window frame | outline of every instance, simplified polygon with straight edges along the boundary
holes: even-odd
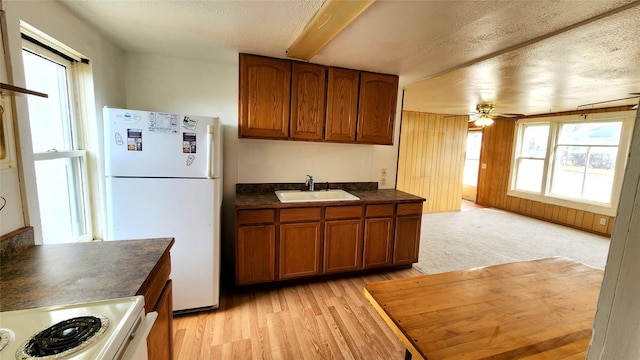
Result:
[[[610,216],[616,215],[631,139],[631,135],[635,121],[636,111],[616,111],[610,112],[543,117],[518,120],[515,130],[509,179],[509,188],[506,195],[520,198],[597,213]],[[551,190],[556,156],[555,151],[558,144],[559,130],[561,125],[570,123],[613,122],[622,121],[622,129],[618,147],[610,204],[586,200],[572,199],[551,194]],[[526,125],[549,124],[549,133],[547,143],[547,149],[544,161],[542,179],[542,187],[540,192],[534,192],[515,189],[517,174],[517,164],[523,132]]]
[[[550,140],[554,135],[554,129],[548,122],[534,121],[529,122],[518,123],[516,127],[516,133],[514,145],[514,150],[512,154],[513,158],[512,158],[510,174],[510,190],[530,194],[542,193],[547,186],[545,180],[548,175],[550,152]],[[547,144],[545,154],[543,158],[521,156],[522,150],[522,146],[517,146],[523,142],[525,126],[540,126],[542,125],[548,125],[549,127],[547,138]],[[524,190],[516,190],[515,188],[518,180],[517,171],[521,159],[534,160],[541,160],[543,163],[543,169],[541,183],[541,188],[539,192],[535,192]],[[519,125],[523,125],[522,129]]]
[[[86,148],[86,118],[84,114],[86,109],[83,83],[86,79],[84,74],[87,70],[82,67],[89,66],[81,61],[76,53],[69,53],[68,48],[55,41],[48,40],[46,35],[35,33],[34,29],[27,26],[22,28],[22,32],[30,36],[37,35],[36,40],[56,51],[51,50],[25,39],[21,39],[21,51],[27,51],[61,65],[67,69],[66,73],[68,92],[67,97],[69,112],[69,119],[71,148],[58,149],[54,151],[36,152],[30,149],[34,166],[37,161],[45,161],[59,159],[79,159],[81,170],[77,175],[80,179],[82,185],[77,187],[78,191],[82,193],[81,199],[75,199],[84,205],[79,209],[84,219],[85,232],[65,242],[84,242],[93,241],[94,235],[92,196],[90,180],[89,154]],[[65,54],[69,59],[58,55],[55,51]]]

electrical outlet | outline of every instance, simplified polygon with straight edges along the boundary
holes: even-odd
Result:
[[[384,177],[382,178],[386,177],[387,173],[387,172],[386,168],[382,168],[381,171],[381,177]]]
[[[606,218],[602,217],[601,217],[599,222],[601,226],[602,225],[606,225]]]
[[[383,177],[381,179],[381,185],[386,185],[386,179],[387,178]]]

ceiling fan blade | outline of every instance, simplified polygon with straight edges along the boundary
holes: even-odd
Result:
[[[524,114],[503,113],[494,113],[493,115],[501,117],[514,118],[526,117],[525,116]]]
[[[451,114],[443,116],[444,119],[451,118],[461,117],[468,116],[466,115],[460,115]]]
[[[638,109],[638,104],[637,104],[630,109],[634,110]]]

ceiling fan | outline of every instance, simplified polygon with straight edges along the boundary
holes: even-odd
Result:
[[[523,114],[510,114],[498,113],[494,112],[495,108],[494,104],[490,103],[481,103],[476,106],[476,111],[478,112],[468,114],[470,115],[469,122],[473,122],[475,126],[484,127],[493,124],[495,117],[503,117],[512,118],[523,117]]]

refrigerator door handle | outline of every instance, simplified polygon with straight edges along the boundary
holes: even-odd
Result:
[[[215,151],[216,151],[215,146],[215,125],[207,125],[207,140],[208,152],[207,157],[208,155],[207,162],[207,178],[213,178],[216,164],[215,163],[216,156]]]

